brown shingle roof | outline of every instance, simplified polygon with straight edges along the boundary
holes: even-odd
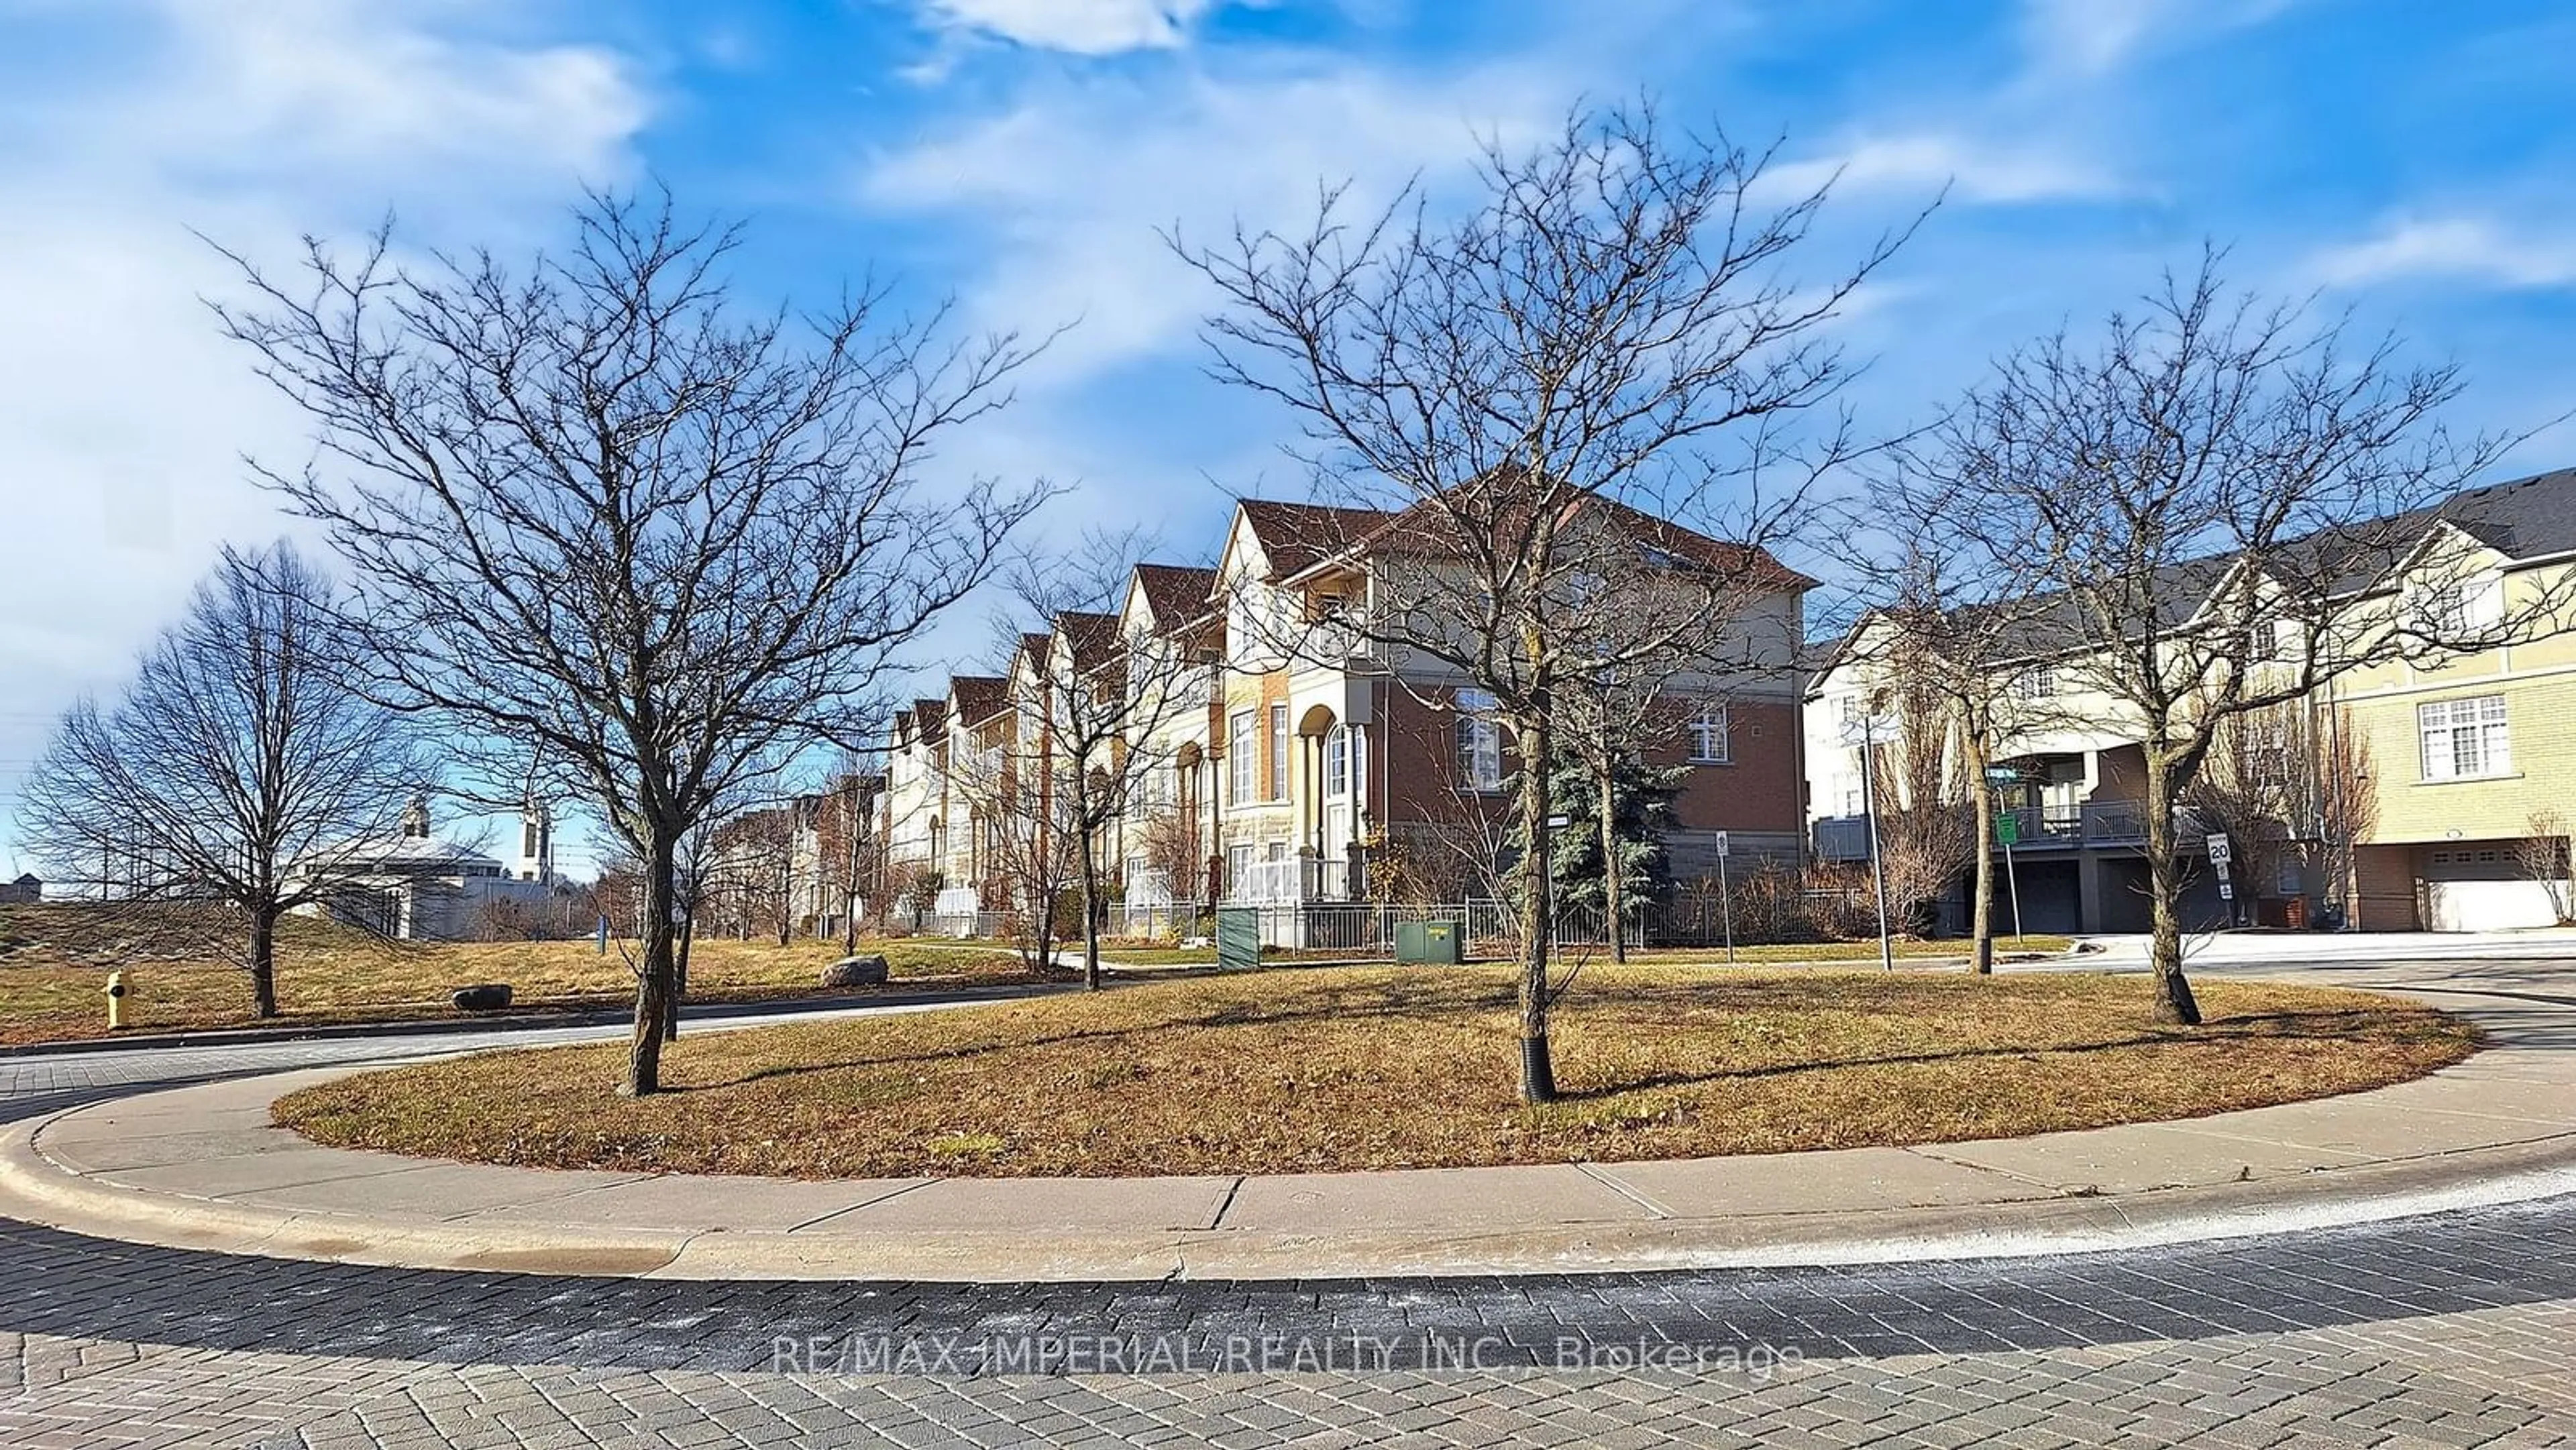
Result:
[[[1054,623],[1057,631],[1065,637],[1072,649],[1074,667],[1088,669],[1105,662],[1116,641],[1119,621],[1117,615],[1084,611],[1068,611],[1057,614]]]
[[[1240,506],[1273,570],[1280,576],[1295,574],[1370,537],[1397,516],[1380,510],[1267,500],[1245,499]]]
[[[1728,574],[1741,572],[1753,581],[1775,589],[1802,591],[1816,587],[1817,581],[1787,567],[1763,549],[1718,539],[1605,496],[1584,490],[1560,490],[1555,495],[1566,501],[1564,523],[1587,513],[1600,517],[1612,530],[1646,550],[1658,551],[1673,561]],[[1375,513],[1376,525],[1349,536],[1351,544],[1368,548],[1399,542],[1409,549],[1430,553],[1441,548],[1441,538],[1458,526],[1451,513],[1429,502],[1419,502],[1393,513]],[[1506,493],[1499,500],[1478,500],[1462,507],[1472,514],[1509,519],[1515,501]],[[1500,469],[1464,487],[1510,490],[1513,480],[1527,476],[1519,469]],[[1332,510],[1346,515],[1371,511]],[[1284,567],[1281,573],[1292,574],[1298,570]]]
[[[1008,682],[1002,678],[978,676],[954,676],[951,681],[951,697],[956,703],[959,722],[969,727],[980,724],[1002,711],[1008,703]]]
[[[1138,564],[1135,576],[1159,629],[1168,630],[1206,613],[1217,582],[1215,569],[1155,563]]]

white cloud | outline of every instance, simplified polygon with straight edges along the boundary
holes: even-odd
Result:
[[[2320,250],[2309,259],[2306,271],[2327,286],[2355,287],[2407,277],[2450,277],[2514,290],[2576,286],[2576,235],[2540,236],[2516,233],[2480,217],[2450,216],[2395,220],[2367,240]]]
[[[966,297],[977,325],[1040,328],[1081,320],[1044,362],[1044,377],[1056,383],[1185,342],[1209,300],[1204,283],[1168,252],[1156,231],[1178,225],[1189,239],[1211,240],[1239,218],[1251,229],[1296,227],[1310,221],[1321,183],[1349,179],[1354,205],[1384,204],[1417,171],[1434,186],[1471,163],[1478,134],[1523,139],[1560,114],[1567,94],[1531,75],[1491,70],[1435,81],[1355,69],[1250,78],[1194,76],[1146,91],[1105,81],[1035,97],[947,136],[880,159],[862,178],[862,198],[878,208],[963,217],[997,248]]]
[[[2169,0],[2027,0],[2024,15],[2025,38],[2031,51],[2056,66],[2086,72],[2105,70],[2121,61],[2147,37],[2161,13],[2170,9]]]
[[[224,541],[272,538],[287,527],[268,496],[247,483],[244,451],[292,465],[306,457],[306,427],[215,334],[201,297],[228,294],[238,281],[192,230],[282,267],[292,265],[300,233],[345,234],[398,205],[412,228],[444,239],[505,238],[551,229],[576,179],[615,180],[631,167],[627,144],[649,107],[618,55],[595,47],[516,43],[473,35],[476,22],[522,17],[502,0],[281,0],[254,6],[207,0],[136,0],[81,13],[117,39],[96,72],[43,75],[0,96],[0,135],[44,139],[0,147],[0,492],[12,515],[0,544],[0,800],[73,692],[113,685]]]
[[[1804,195],[1831,181],[1837,196],[1889,191],[1935,191],[1946,186],[1962,201],[2017,203],[2059,199],[2093,199],[2117,195],[2122,189],[2115,176],[2091,162],[2044,148],[1989,144],[1952,133],[1863,136],[1834,154],[1775,165],[1764,175],[1762,193],[1772,200]]]
[[[2172,36],[2255,25],[2289,8],[2299,0],[2023,0],[2023,38],[2035,68],[2089,76],[2114,69]]]
[[[1109,55],[1136,50],[1173,48],[1184,44],[1194,20],[1213,7],[1214,0],[927,0],[926,17],[936,25],[1004,39],[1028,46],[1087,55]]]

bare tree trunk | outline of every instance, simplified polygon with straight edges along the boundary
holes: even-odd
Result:
[[[1973,838],[1975,845],[1974,874],[1970,926],[1973,944],[1972,971],[1979,975],[1991,975],[1994,968],[1993,918],[1995,829],[1992,789],[1987,777],[1983,751],[1972,744],[1969,749],[1971,771],[1971,803],[1975,818]]]
[[[1610,940],[1610,957],[1613,962],[1624,963],[1628,960],[1624,932],[1624,906],[1623,873],[1619,860],[1616,822],[1615,759],[1605,752],[1597,764],[1599,791],[1599,828],[1605,875],[1604,902]]]
[[[1520,1096],[1525,1103],[1548,1103],[1557,1098],[1548,1031],[1552,877],[1549,848],[1548,803],[1544,763],[1550,757],[1550,722],[1544,708],[1517,721],[1521,757],[1519,795],[1524,856],[1521,865],[1524,891],[1520,914],[1524,940],[1522,971],[1518,992],[1521,1056]]]
[[[1086,990],[1097,991],[1103,987],[1098,936],[1098,889],[1095,842],[1088,829],[1082,831],[1078,852],[1081,881],[1081,907],[1083,914],[1084,966],[1083,971]]]
[[[680,1022],[686,995],[689,968],[698,912],[693,909],[685,914],[677,930],[672,985],[663,1035],[665,1041],[676,1041],[680,1035]]]
[[[2192,989],[2183,970],[2179,905],[2180,877],[2174,826],[2174,794],[2170,762],[2161,748],[2151,740],[2144,751],[2146,766],[2146,847],[2150,879],[2151,929],[2150,955],[2155,985],[2155,1020],[2165,1024],[2196,1025],[2202,1020]]]
[[[269,907],[259,907],[252,912],[249,965],[255,1018],[266,1020],[278,1015],[274,968],[276,912]]]
[[[659,1091],[660,1056],[665,1036],[674,1030],[675,936],[672,914],[676,894],[673,833],[657,825],[646,857],[642,963],[638,979],[636,1008],[627,1076],[620,1088],[621,1095],[641,1097]]]

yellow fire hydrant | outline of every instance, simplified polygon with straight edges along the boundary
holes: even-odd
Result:
[[[126,991],[122,971],[112,971],[108,977],[106,989],[108,1026],[111,1031],[122,1028],[122,1006]]]

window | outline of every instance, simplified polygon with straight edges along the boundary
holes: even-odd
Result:
[[[1235,712],[1229,719],[1227,746],[1228,774],[1228,798],[1230,803],[1241,803],[1253,800],[1255,791],[1255,754],[1251,711]]]
[[[1456,749],[1460,778],[1471,790],[1490,791],[1501,788],[1500,729],[1492,715],[1497,703],[1491,694],[1476,690],[1458,690],[1453,700],[1460,715],[1456,725]]]
[[[1721,702],[1709,702],[1689,721],[1690,759],[1695,763],[1726,763],[1730,760],[1731,740],[1727,705]]]
[[[2054,697],[2058,691],[2057,673],[2054,665],[2043,664],[2030,667],[2021,672],[2014,681],[2014,692],[2024,699],[2044,699]]]
[[[2446,580],[2421,589],[2417,605],[2417,629],[2434,641],[2465,645],[2481,632],[2494,629],[2501,621],[2501,582],[2491,575],[2462,580]]]
[[[1290,774],[1290,737],[1288,723],[1288,708],[1284,703],[1269,706],[1268,717],[1271,799],[1284,800],[1289,796]]]
[[[2499,695],[2425,703],[2418,708],[2422,753],[2422,779],[2430,781],[2487,777],[2510,773],[2511,763],[2505,699]]]
[[[2270,662],[2290,659],[2297,653],[2302,631],[2301,621],[2285,616],[2274,616],[2255,622],[2248,631],[2247,656],[2253,662]]]
[[[1324,743],[1324,794],[1330,800],[1348,795],[1350,779],[1350,741],[1347,727],[1336,723],[1327,734]]]

